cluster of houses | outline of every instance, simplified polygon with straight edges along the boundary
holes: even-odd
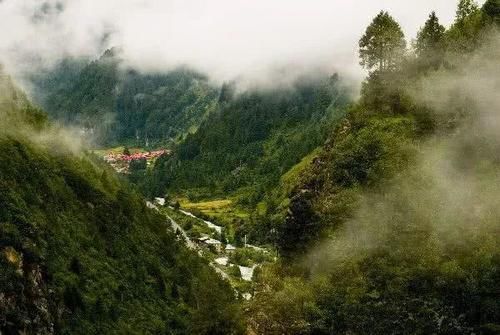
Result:
[[[119,173],[129,173],[130,162],[136,160],[140,160],[145,159],[148,165],[152,164],[155,159],[165,154],[169,154],[171,151],[164,149],[162,150],[151,151],[145,152],[139,152],[128,155],[126,154],[115,153],[111,152],[104,156],[104,160],[109,164]]]
[[[224,251],[226,254],[230,254],[234,252],[237,248],[230,244],[226,245],[223,250],[223,245],[221,241],[211,238],[210,237],[206,235],[201,237],[197,240],[200,245],[206,245],[204,246],[212,247],[216,252],[220,254]]]
[[[225,267],[229,267],[238,266],[241,279],[245,281],[252,281],[254,270],[257,266],[248,267],[232,264],[229,263],[229,256],[234,253],[237,249],[236,247],[230,244],[224,245],[221,241],[207,235],[203,235],[195,240],[191,241],[184,231],[184,234],[188,242],[191,243],[193,248],[198,249],[200,255],[203,255],[202,248],[209,248],[219,256],[211,264],[215,270],[229,278],[227,274],[222,270],[216,267],[215,264]],[[198,218],[193,214],[183,210],[179,210],[183,214],[203,221],[208,227],[221,234],[222,230],[222,227],[216,225],[209,221]],[[155,205],[164,206],[167,204],[165,198],[157,197],[154,200],[154,204],[150,202],[147,202],[148,207],[158,209]],[[245,237],[245,247],[248,248],[267,253],[265,249],[255,246],[246,243],[246,235]],[[248,300],[252,296],[246,293],[242,296]],[[183,230],[180,227],[177,229]]]
[[[214,262],[220,266],[229,267],[236,266],[229,263],[229,256],[236,251],[236,247],[228,243],[223,250],[223,245],[221,241],[212,238],[208,236],[203,236],[197,240],[199,245],[202,245],[210,247],[215,250],[219,254],[224,254],[224,255],[215,259]],[[238,265],[239,270],[242,280],[247,281],[252,281],[254,270],[256,267],[256,265],[249,267]],[[262,251],[264,249],[258,248]]]

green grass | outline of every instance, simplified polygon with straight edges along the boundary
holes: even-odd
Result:
[[[198,202],[192,202],[185,198],[178,199],[181,206],[187,210],[195,210],[199,211],[208,216],[216,218],[226,217],[237,218],[247,218],[249,215],[249,213],[240,207],[237,206],[233,200],[229,199],[217,199]]]
[[[292,187],[297,184],[300,180],[300,176],[304,170],[306,170],[321,151],[321,148],[317,148],[302,159],[299,163],[295,165],[283,175],[280,179],[280,185],[283,187],[288,188]]]

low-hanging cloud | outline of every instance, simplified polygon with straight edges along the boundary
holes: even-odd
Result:
[[[403,1],[399,0],[355,0],[351,1],[329,0],[218,0],[214,1],[190,0],[2,0],[0,4],[0,62],[4,62],[12,73],[25,71],[34,65],[49,66],[65,56],[84,56],[94,58],[105,49],[112,46],[120,46],[129,65],[145,71],[164,71],[180,65],[186,65],[209,74],[215,81],[263,78],[270,81],[277,80],[283,72],[300,74],[309,71],[339,72],[345,76],[357,79],[362,77],[356,54],[357,41],[373,17],[381,10],[389,10],[401,24],[408,36],[413,37],[431,10],[435,10],[446,25],[454,18],[456,2],[452,0]]]
[[[363,193],[359,205],[352,218],[336,231],[333,237],[325,241],[305,258],[315,271],[320,272],[349,260],[368,257],[381,250],[399,253],[400,258],[418,258],[422,254],[445,258],[459,253],[470,255],[476,252],[498,253],[499,240],[500,194],[500,175],[498,171],[500,160],[500,98],[498,94],[500,87],[500,32],[494,32],[468,60],[461,58],[459,67],[453,71],[442,69],[423,78],[408,92],[419,105],[426,107],[438,117],[453,118],[459,114],[455,127],[442,134],[438,133],[425,142],[408,144],[415,154],[415,160],[410,168],[399,173],[381,189]]]
[[[49,124],[43,121],[43,117],[39,117],[41,112],[33,108],[30,104],[25,95],[14,83],[11,78],[0,69],[0,139],[4,139],[5,136],[9,137],[26,139],[35,144],[49,149],[54,154],[60,154],[65,155],[69,153],[74,154],[80,154],[83,148],[87,146],[87,138],[81,135],[81,129],[69,126],[63,126],[53,122]]]

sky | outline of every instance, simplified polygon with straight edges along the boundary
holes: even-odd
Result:
[[[119,45],[123,50],[125,60],[130,65],[144,71],[166,71],[180,65],[186,65],[206,73],[213,79],[219,81],[238,79],[276,81],[280,78],[310,71],[338,72],[346,77],[362,78],[364,74],[357,61],[357,42],[372,19],[381,10],[388,10],[402,26],[408,40],[412,39],[431,11],[436,11],[443,24],[449,25],[455,16],[456,0],[421,0],[417,1],[393,0],[178,0],[0,0],[0,60],[12,73],[32,68],[34,64],[48,66],[67,56],[83,56],[95,58],[106,48]]]

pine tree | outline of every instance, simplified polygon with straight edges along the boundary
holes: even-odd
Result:
[[[429,17],[425,24],[418,33],[417,38],[415,45],[415,48],[418,56],[424,56],[435,52],[439,49],[443,48],[443,42],[445,30],[445,27],[440,24],[435,12],[432,12]]]
[[[394,69],[404,56],[406,45],[404,35],[399,24],[387,12],[381,11],[374,19],[368,27],[365,34],[359,41],[359,46],[360,64],[369,70],[373,70],[384,71]]]
[[[481,31],[481,28],[484,24],[483,16],[475,1],[471,0],[460,0],[457,7],[455,23],[450,28],[447,34],[447,39],[448,49],[458,54],[465,54],[473,51],[477,47],[479,42],[481,39],[479,35]]]
[[[421,62],[424,66],[438,67],[442,63],[444,55],[445,47],[444,39],[445,33],[445,27],[440,24],[435,12],[432,12],[425,24],[417,34],[417,38],[414,45],[415,51]]]
[[[483,9],[484,13],[495,22],[500,25],[500,0],[489,0],[484,4]]]
[[[461,22],[465,20],[468,17],[478,11],[478,7],[475,1],[473,0],[460,0],[457,8],[456,15],[456,20],[457,22]]]

